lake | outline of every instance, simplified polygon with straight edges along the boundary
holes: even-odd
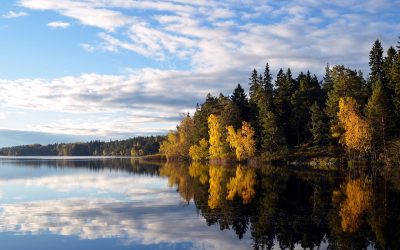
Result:
[[[372,179],[360,174],[304,170],[292,168],[264,166],[256,167],[238,166],[212,166],[204,164],[163,164],[139,163],[136,159],[122,158],[6,158],[0,158],[0,240],[2,249],[282,249],[318,248],[323,249],[400,249],[400,185],[398,175],[393,173],[385,179],[377,178]]]

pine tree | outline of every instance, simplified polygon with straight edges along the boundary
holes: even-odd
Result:
[[[310,120],[309,129],[312,135],[313,143],[316,144],[322,144],[327,138],[327,134],[328,130],[327,129],[327,125],[324,121],[325,119],[324,114],[320,108],[320,107],[317,102],[313,102],[315,103],[310,107]]]
[[[266,63],[264,74],[263,83],[262,87],[266,95],[268,109],[272,109],[273,105],[273,88],[272,79],[272,75],[270,72],[269,65],[270,64]]]
[[[230,99],[237,107],[240,113],[241,120],[246,121],[248,121],[249,117],[249,103],[246,94],[244,90],[241,86],[242,85],[238,84],[233,93]]]
[[[274,154],[277,155],[286,151],[286,141],[284,136],[280,128],[278,127],[275,116],[273,112],[269,111],[266,116],[262,118],[262,128],[263,133],[262,138],[262,152],[267,158],[271,158]]]
[[[332,88],[328,93],[328,97],[326,101],[325,113],[330,120],[330,125],[332,134],[336,134],[338,127],[338,122],[337,115],[339,111],[339,99],[343,97],[351,97],[355,99],[355,100],[362,105],[366,102],[364,101],[363,86],[363,79],[358,75],[356,71],[352,70],[341,65],[336,65],[331,70],[331,75],[333,84]]]
[[[277,80],[276,78],[275,84],[276,88],[274,96],[274,105],[277,125],[283,129],[283,132],[288,141],[289,142],[293,141],[293,136],[291,130],[289,118],[291,114],[291,104],[292,86],[292,82],[290,70],[289,69],[287,74],[284,74],[282,69],[280,69],[277,75]]]
[[[250,80],[249,87],[250,85],[249,90],[250,102],[253,102],[256,98],[255,96],[257,92],[260,88],[260,84],[257,71],[256,69],[253,69],[251,76],[249,79]]]
[[[308,125],[310,118],[310,112],[309,112],[311,105],[315,102],[320,102],[321,96],[321,89],[317,78],[315,75],[312,77],[309,70],[305,76],[302,72],[297,79],[299,83],[299,89],[293,94],[291,99],[292,109],[292,114],[290,118],[291,126],[292,130],[296,138],[296,144],[300,144],[305,142],[312,136],[309,132]]]
[[[394,62],[392,66],[391,75],[391,79],[392,89],[391,94],[392,92],[392,97],[395,108],[395,110],[397,117],[400,117],[400,55],[399,51],[396,55],[395,61]]]
[[[374,85],[371,97],[370,98],[366,107],[366,113],[367,117],[372,129],[372,140],[375,152],[383,151],[381,150],[386,151],[387,129],[388,120],[389,114],[388,109],[389,105],[387,95],[384,89],[380,80],[378,80]]]
[[[384,65],[383,58],[383,49],[381,44],[379,40],[376,40],[374,43],[372,48],[369,54],[369,58],[370,74],[370,79],[371,83],[376,83],[379,79],[385,88],[386,86],[386,78],[384,74],[383,63]]]
[[[322,88],[323,100],[326,100],[329,92],[331,91],[333,87],[333,83],[330,71],[329,64],[327,64],[327,66],[325,68],[325,74],[323,79]]]

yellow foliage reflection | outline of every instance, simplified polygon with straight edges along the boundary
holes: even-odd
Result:
[[[165,165],[160,168],[160,175],[168,177],[168,182],[170,187],[177,185],[178,189],[179,192],[182,198],[188,202],[193,198],[194,193],[191,180],[187,170],[187,167],[183,165],[167,163]]]
[[[240,166],[238,166],[236,170],[236,176],[230,179],[229,183],[227,185],[228,192],[227,199],[229,200],[233,200],[236,195],[237,195],[243,199],[243,203],[246,204],[250,202],[254,196],[255,194],[254,186],[256,182],[256,175],[254,169],[248,168],[244,168]]]
[[[355,232],[359,227],[362,215],[371,209],[372,189],[370,181],[366,180],[357,179],[355,180],[349,180],[344,187],[344,194],[346,197],[342,203],[340,207],[341,225],[343,231],[348,232]]]
[[[203,185],[207,183],[209,179],[209,166],[205,164],[202,164],[198,162],[192,162],[190,166],[189,167],[189,174],[191,177],[198,178],[201,184],[203,184]]]
[[[210,166],[209,173],[210,178],[209,183],[209,191],[208,206],[212,209],[218,208],[220,204],[221,200],[221,195],[223,191],[222,185],[223,175],[224,170],[222,166]]]

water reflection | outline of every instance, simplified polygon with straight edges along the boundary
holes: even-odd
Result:
[[[121,249],[127,247],[149,247],[183,249],[191,248],[208,249],[286,249],[305,248],[362,249],[367,247],[381,249],[400,249],[400,229],[399,225],[400,199],[398,182],[395,173],[387,183],[378,178],[373,179],[364,177],[350,178],[331,172],[317,172],[270,167],[223,166],[194,163],[188,166],[184,164],[147,165],[129,159],[23,160],[0,159],[0,238],[6,233],[20,234],[22,242],[29,235],[46,235],[47,239],[57,236],[74,236],[80,239],[98,243],[93,246],[101,246],[101,239],[118,239],[108,249]],[[15,239],[9,236],[8,241]]]
[[[399,223],[400,199],[397,178],[386,183],[378,178],[373,180],[365,178],[352,179],[343,177],[336,173],[324,172],[296,171],[283,168],[266,167],[252,168],[241,166],[222,166],[193,163],[188,168],[175,164],[167,164],[161,168],[161,173],[167,176],[179,176],[179,180],[174,183],[182,197],[193,200],[200,213],[206,220],[208,225],[218,225],[221,230],[233,230],[239,239],[250,233],[252,241],[252,247],[256,249],[273,249],[277,247],[286,249],[301,248],[312,248],[357,249],[372,248],[383,249],[387,248],[396,249],[400,248],[400,232]],[[171,178],[170,185],[174,182],[175,178]]]

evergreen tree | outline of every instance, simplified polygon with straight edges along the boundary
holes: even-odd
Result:
[[[391,78],[392,97],[395,108],[396,116],[400,118],[400,55],[399,51],[396,55],[395,60],[392,66],[391,74],[390,78]]]
[[[308,71],[306,76],[301,72],[298,78],[299,85],[299,89],[293,94],[291,99],[292,109],[292,114],[290,118],[291,125],[292,129],[295,133],[296,144],[300,144],[305,142],[312,136],[309,132],[308,125],[310,118],[310,109],[311,105],[315,102],[320,102],[321,94],[321,89],[318,80],[315,75],[312,78],[310,72]]]
[[[395,47],[399,50],[397,51],[400,52],[400,36],[398,37],[399,41],[396,43],[399,44]]]
[[[276,78],[275,84],[276,88],[274,96],[274,105],[277,125],[283,129],[285,136],[290,143],[291,131],[289,118],[291,114],[291,108],[292,82],[290,70],[288,70],[288,74],[284,74],[282,69],[280,69],[277,75],[277,80]]]
[[[387,126],[389,114],[388,109],[389,104],[388,102],[387,95],[383,87],[381,82],[378,80],[374,85],[373,91],[371,96],[366,107],[366,114],[372,130],[372,141],[374,148],[374,150],[378,152],[382,150],[386,151],[386,140]]]
[[[200,105],[198,105],[196,111],[194,115],[194,121],[197,133],[196,138],[197,142],[201,140],[202,138],[206,138],[208,141],[208,125],[207,120],[210,114],[217,112],[217,107],[218,99],[210,94],[209,92],[206,97],[206,99],[204,103]]]
[[[375,83],[379,80],[386,88],[386,81],[384,73],[383,64],[383,49],[381,44],[379,40],[376,40],[374,43],[372,48],[369,54],[369,58],[370,74],[370,79],[371,83]]]
[[[330,71],[329,64],[327,64],[327,66],[325,68],[325,74],[323,79],[322,88],[322,95],[323,93],[322,99],[325,100],[327,99],[328,93],[329,92],[331,91],[333,87],[333,83]]]
[[[309,129],[312,135],[313,143],[316,144],[320,144],[324,142],[327,138],[327,125],[324,121],[325,119],[324,114],[321,109],[317,102],[314,102],[312,106],[310,108],[310,120]]]
[[[241,120],[246,121],[248,121],[249,117],[249,103],[246,94],[244,90],[241,86],[242,85],[238,84],[233,93],[230,99],[237,107],[240,113]]]
[[[264,74],[263,82],[263,86],[262,87],[266,95],[268,109],[272,109],[273,105],[273,88],[272,79],[272,75],[270,72],[269,65],[270,64],[266,63]]]
[[[359,104],[360,102],[362,106],[365,103],[363,91],[363,79],[358,75],[356,71],[346,68],[342,65],[337,65],[332,68],[330,74],[332,78],[332,82],[333,84],[332,88],[328,93],[328,97],[326,101],[325,113],[330,120],[331,132],[334,134],[338,126],[337,114],[339,110],[339,99],[343,97],[351,97],[355,99]]]
[[[262,118],[262,128],[263,133],[262,138],[262,152],[267,158],[271,158],[274,154],[277,155],[286,151],[286,141],[284,136],[281,130],[276,121],[274,113],[270,111],[268,111],[265,117]]]
[[[257,71],[256,69],[253,69],[251,76],[249,79],[250,80],[249,87],[250,85],[249,90],[250,102],[255,102],[253,101],[257,98],[255,96],[257,92],[260,88],[260,84]]]

